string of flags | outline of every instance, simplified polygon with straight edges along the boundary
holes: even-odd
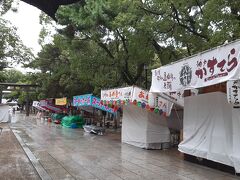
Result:
[[[138,107],[146,110],[150,112],[159,113],[161,115],[166,116],[166,112],[165,112],[161,109],[157,108],[159,107],[151,108],[148,103],[143,102],[135,100],[131,101],[130,99],[125,99],[127,100],[117,100],[115,101],[111,100],[109,101],[105,100],[101,100],[101,104],[106,105],[111,108],[113,108],[115,112],[124,105],[134,105]]]

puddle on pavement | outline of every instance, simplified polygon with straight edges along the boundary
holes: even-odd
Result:
[[[2,131],[3,132],[7,132],[11,130],[9,129],[3,128]]]
[[[11,130],[15,133],[19,133],[17,134],[21,133],[21,131],[16,129],[12,128],[14,130]]]

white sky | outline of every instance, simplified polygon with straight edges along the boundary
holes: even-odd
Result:
[[[3,18],[9,20],[17,29],[17,33],[23,42],[24,45],[32,49],[32,51],[35,55],[40,51],[41,47],[38,43],[39,34],[41,29],[41,25],[39,23],[39,16],[41,12],[40,10],[36,8],[21,1],[20,1],[18,6],[17,7],[18,11],[15,13],[11,11],[7,12],[8,13],[3,16]],[[19,67],[21,66],[19,66],[15,68],[22,71],[23,72],[27,72],[31,70],[29,69],[24,69]]]
[[[17,33],[20,37],[25,45],[28,47],[33,49],[34,54],[35,54],[40,51],[41,47],[38,43],[38,37],[41,29],[41,25],[39,23],[39,16],[41,12],[41,11],[36,8],[21,1],[19,2],[18,11],[15,13],[11,11],[9,11],[5,16],[4,14],[4,19],[10,20],[12,24],[16,27],[17,27]]]

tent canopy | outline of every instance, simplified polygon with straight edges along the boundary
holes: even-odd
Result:
[[[239,79],[240,75],[240,65],[239,61],[240,55],[240,40],[238,40],[233,42],[226,45],[221,46],[208,51],[186,58],[175,63],[160,67],[160,68],[152,70],[152,84],[150,90],[150,92],[156,93],[171,92],[183,91],[188,89],[192,89],[210,86],[212,85],[221,83],[230,80],[234,80]]]
[[[45,108],[40,106],[40,102],[38,101],[33,101],[33,102],[32,106],[37,109],[43,111],[49,111]]]
[[[167,120],[166,117],[160,117],[159,114],[148,112],[150,111],[144,111],[141,109],[135,106],[128,106],[124,105],[123,108],[122,130],[122,142],[133,145],[139,147],[149,149],[160,149],[164,148],[164,144],[170,142],[170,132],[167,124]]]
[[[159,96],[154,97],[149,91],[140,88],[135,86],[131,86],[129,87],[117,88],[105,90],[101,90],[101,99],[104,103],[109,104],[115,104],[119,105],[122,104],[127,104],[132,103],[146,109],[153,108],[156,110],[154,111],[160,111],[164,112],[167,116],[169,116],[172,108],[173,103]]]
[[[184,114],[183,133],[183,140],[179,146],[179,150],[184,153],[214,161],[220,163],[235,167],[236,172],[240,173],[240,130],[240,109],[234,109],[227,101],[226,94],[219,92],[214,92],[212,93],[202,94],[198,96],[190,97],[186,97],[185,102]]]
[[[114,114],[115,114],[115,112],[113,108],[107,106],[102,104],[100,99],[96,97],[91,94],[85,94],[87,95],[83,95],[75,96],[73,98],[73,106],[75,106],[83,109],[84,110],[88,111],[90,112],[92,108],[96,108],[101,110],[104,111]]]
[[[40,107],[48,110],[52,112],[58,113],[62,112],[62,109],[58,107],[57,107],[51,103],[51,100],[46,100],[48,99],[44,100],[40,100]]]

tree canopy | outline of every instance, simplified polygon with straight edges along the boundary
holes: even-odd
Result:
[[[0,50],[0,71],[12,64],[17,63],[25,63],[30,61],[34,57],[33,56],[30,50],[25,46],[23,44],[16,32],[16,28],[12,26],[10,22],[2,18],[2,15],[6,13],[7,11],[11,9],[12,0],[3,0],[1,1],[0,2]]]
[[[144,67],[151,69],[173,62],[182,58],[222,44],[228,41],[237,40],[240,36],[240,5],[237,1],[231,0],[181,0],[177,1],[171,0],[167,1],[163,0],[89,0],[84,3],[80,2],[67,6],[60,7],[56,16],[58,23],[63,26],[57,30],[52,43],[43,45],[42,51],[38,54],[38,58],[33,61],[30,66],[40,69],[43,74],[39,73],[39,77],[44,88],[43,93],[47,96],[71,95],[84,92],[92,92],[99,94],[101,88],[107,88],[128,85],[136,85],[145,87],[145,74]],[[151,75],[149,70],[147,76],[149,82]]]

